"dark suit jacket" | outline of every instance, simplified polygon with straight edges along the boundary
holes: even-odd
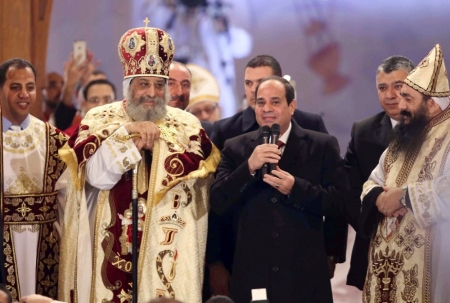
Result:
[[[211,122],[205,121],[200,121],[201,123],[202,128],[204,129],[208,136],[211,136],[213,124]]]
[[[360,218],[361,202],[360,197],[364,182],[367,181],[373,169],[377,166],[380,157],[383,152],[388,146],[389,137],[392,131],[392,125],[389,116],[382,112],[368,118],[355,122],[352,128],[351,139],[345,157],[345,163],[351,187],[351,193],[346,202],[347,206],[346,214],[348,221],[357,232],[351,259],[350,270],[347,279],[347,284],[355,286],[362,290],[364,283],[368,265],[368,254],[370,239],[361,236],[359,222]]]
[[[213,212],[210,216],[208,230],[208,241],[206,255],[206,262],[209,264],[220,261],[231,273],[233,260],[235,240],[236,235],[232,233],[232,227],[233,225],[232,212],[220,218]],[[259,126],[256,121],[254,110],[249,107],[243,111],[238,113],[231,117],[214,122],[211,138],[212,141],[221,151],[226,140],[259,129]],[[328,256],[333,256],[337,257],[339,263],[345,262],[347,239],[347,224],[344,218],[330,217],[325,220],[324,232],[325,244]],[[322,117],[319,115],[303,111],[296,109],[293,118],[301,128],[327,133]]]
[[[248,167],[248,160],[255,147],[261,143],[261,131],[257,130],[228,140],[225,144],[215,180],[211,188],[211,209],[220,214],[232,211],[238,214],[236,253],[234,258],[231,297],[237,303],[248,303],[251,299],[251,288],[266,288],[270,303],[327,302],[332,302],[332,296],[322,230],[323,224],[323,215],[339,215],[343,192],[347,189],[347,181],[336,138],[329,135],[303,129],[292,120],[292,127],[279,167],[295,177],[295,183],[289,196],[284,195],[258,178],[250,175]]]

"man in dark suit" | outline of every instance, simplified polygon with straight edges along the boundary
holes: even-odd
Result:
[[[392,129],[400,118],[400,110],[398,107],[400,100],[400,92],[403,85],[403,81],[414,67],[414,65],[408,58],[400,56],[393,56],[384,60],[378,68],[376,72],[376,82],[379,100],[384,111],[372,116],[359,121],[355,122],[352,128],[351,139],[345,157],[345,163],[348,174],[351,187],[351,194],[348,199],[347,220],[357,232],[361,204],[360,198],[364,182],[368,179],[373,169],[377,166],[380,156],[387,147]],[[357,233],[352,253],[350,269],[347,279],[347,285],[353,285],[362,291],[366,275],[368,263],[368,254],[370,239],[363,238]]]
[[[282,76],[281,67],[277,60],[271,56],[265,55],[259,55],[250,60],[246,67],[244,77],[244,84],[246,99],[248,103],[248,107],[244,110],[230,117],[215,122],[213,126],[213,130],[211,135],[211,139],[218,149],[222,150],[226,140],[248,132],[254,131],[259,128],[258,124],[255,117],[255,89],[262,79],[271,75]],[[307,112],[296,109],[294,113],[293,117],[298,124],[304,128],[326,133],[327,131],[322,118],[320,115]]]
[[[280,65],[276,59],[267,55],[259,55],[250,60],[246,67],[244,77],[244,85],[248,108],[228,118],[214,122],[211,140],[222,151],[225,140],[259,129],[255,116],[255,91],[257,86],[263,78],[273,75],[281,77],[282,73]],[[210,292],[215,295],[228,295],[228,285],[232,268],[236,236],[233,232],[233,213],[229,213],[220,217],[211,212],[209,219],[208,238],[206,257],[207,271],[205,277],[209,279]],[[330,265],[330,275],[333,275],[335,264],[345,262],[347,235],[347,224],[343,218],[327,217],[325,221],[324,231],[325,243]],[[306,112],[295,109],[292,117],[301,128],[327,133],[324,123],[320,115]]]
[[[280,141],[286,145],[280,148],[275,144],[262,144],[261,130],[257,130],[226,141],[216,175],[216,179],[211,188],[211,209],[220,214],[232,211],[237,215],[237,238],[235,258],[233,264],[233,277],[231,281],[231,298],[237,303],[248,303],[251,299],[251,289],[266,288],[270,303],[332,302],[331,287],[323,236],[323,215],[339,215],[344,193],[347,188],[347,180],[336,137],[302,128],[292,119],[296,106],[293,88],[286,79],[275,76],[271,76],[262,80],[256,89],[256,102],[255,113],[258,124],[272,126],[275,122],[280,125]],[[276,164],[276,169],[269,174],[262,175],[260,168],[265,163]]]

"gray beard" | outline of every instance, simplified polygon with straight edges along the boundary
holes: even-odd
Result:
[[[150,98],[146,96],[143,96],[137,99],[133,99],[132,92],[130,91],[127,97],[127,101],[126,110],[127,114],[135,121],[148,121],[155,122],[164,118],[167,112],[166,106],[167,104],[167,98],[159,98],[161,97]],[[146,110],[140,104],[147,101],[151,98],[155,103],[154,107]]]

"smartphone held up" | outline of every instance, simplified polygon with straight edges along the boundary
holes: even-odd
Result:
[[[75,40],[73,43],[73,57],[77,64],[78,65],[79,65],[86,60],[87,56],[87,48],[86,41],[84,40]]]

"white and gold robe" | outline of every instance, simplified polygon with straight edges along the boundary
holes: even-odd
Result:
[[[70,290],[75,290],[76,302],[131,302],[132,287],[131,282],[131,249],[129,236],[131,229],[131,175],[130,170],[139,162],[138,182],[140,221],[138,230],[141,239],[138,266],[138,300],[142,303],[159,296],[172,297],[186,302],[201,303],[201,295],[209,202],[209,187],[219,160],[219,152],[209,140],[197,119],[192,115],[178,109],[169,107],[165,118],[156,123],[161,132],[161,138],[154,145],[151,158],[145,157],[137,149],[123,125],[131,121],[123,107],[123,101],[90,110],[81,124],[78,137],[60,152],[69,167],[76,186],[68,191],[68,199],[79,199],[79,210],[82,214],[79,222],[68,220],[64,227],[72,236],[62,247],[62,264],[60,280],[63,286],[61,300],[69,300]],[[92,281],[84,271],[88,269],[84,260],[92,258],[93,267],[89,267]],[[92,245],[90,256],[85,256],[87,248],[86,237]],[[85,230],[86,223],[90,228],[90,233]],[[74,276],[72,266],[77,268]]]
[[[59,241],[61,230],[58,220],[62,218],[64,206],[64,197],[68,174],[64,172],[66,166],[60,159],[58,155],[58,149],[64,145],[67,139],[65,135],[50,125],[30,116],[30,124],[26,129],[18,131],[6,130],[3,134],[3,182],[4,196],[2,205],[4,217],[4,243],[5,263],[7,286],[16,301],[22,296],[37,293],[56,298],[57,294],[57,273],[59,257]]]
[[[362,196],[364,208],[364,198],[373,188],[382,186],[407,188],[412,207],[403,218],[384,218],[379,222],[376,232],[372,238],[369,253],[369,266],[363,293],[363,302],[397,302],[434,303],[447,302],[450,297],[450,285],[448,281],[450,273],[450,112],[448,108],[430,122],[426,129],[426,136],[420,149],[404,153],[396,153],[391,146],[383,153],[377,166],[364,186]]]

